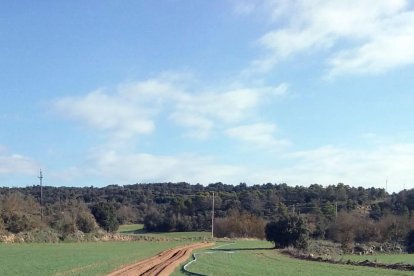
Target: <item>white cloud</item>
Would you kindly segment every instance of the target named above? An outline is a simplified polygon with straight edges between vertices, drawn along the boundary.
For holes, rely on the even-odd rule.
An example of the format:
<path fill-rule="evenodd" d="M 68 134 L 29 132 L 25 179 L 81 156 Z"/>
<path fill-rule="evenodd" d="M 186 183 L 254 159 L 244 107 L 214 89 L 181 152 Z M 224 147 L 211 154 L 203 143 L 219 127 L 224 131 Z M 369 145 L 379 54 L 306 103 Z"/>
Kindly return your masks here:
<path fill-rule="evenodd" d="M 189 135 L 193 137 L 205 138 L 209 136 L 214 127 L 222 125 L 232 125 L 255 115 L 256 108 L 266 103 L 273 98 L 283 96 L 288 93 L 288 86 L 285 82 L 277 86 L 273 87 L 239 88 L 224 90 L 219 90 L 212 92 L 205 92 L 194 94 L 190 94 L 186 97 L 182 97 L 176 103 L 175 110 L 171 117 L 178 124 L 189 128 Z"/>
<path fill-rule="evenodd" d="M 404 22 L 411 22 L 408 24 L 392 24 L 397 26 L 382 30 L 382 33 L 375 36 L 368 42 L 356 48 L 341 51 L 334 55 L 329 61 L 331 68 L 330 75 L 333 76 L 345 73 L 381 73 L 399 67 L 412 64 L 414 63 L 414 38 L 412 34 L 414 33 L 414 13 L 406 14 L 402 17 L 408 19 Z M 399 17 L 397 21 L 402 20 Z"/>
<path fill-rule="evenodd" d="M 256 180 L 260 179 L 260 183 L 267 180 L 262 178 L 264 174 L 268 181 L 286 182 L 290 185 L 306 185 L 317 183 L 325 185 L 334 184 L 341 182 L 351 186 L 376 187 L 381 187 L 385 188 L 385 179 L 389 180 L 388 187 L 389 191 L 398 191 L 403 189 L 405 183 L 407 188 L 413 188 L 414 178 L 412 167 L 414 160 L 414 144 L 382 144 L 372 149 L 359 150 L 343 148 L 332 146 L 326 146 L 311 150 L 299 151 L 285 154 L 282 160 L 283 164 L 278 168 L 272 170 L 262 171 L 252 175 L 252 179 Z"/>
<path fill-rule="evenodd" d="M 125 183 L 146 182 L 158 182 L 169 181 L 176 182 L 183 181 L 206 184 L 219 181 L 232 181 L 243 169 L 235 166 L 217 164 L 213 158 L 194 155 L 164 156 L 143 153 L 131 154 L 120 154 L 115 151 L 105 151 L 95 155 L 92 160 L 95 169 L 94 174 L 108 178 L 112 178 Z"/>
<path fill-rule="evenodd" d="M 230 137 L 241 141 L 247 143 L 251 146 L 258 148 L 263 148 L 267 150 L 279 150 L 285 147 L 291 143 L 287 140 L 281 139 L 277 139 L 274 137 L 277 130 L 276 125 L 269 123 L 256 123 L 258 124 L 243 125 L 228 129 L 225 133 Z"/>
<path fill-rule="evenodd" d="M 56 100 L 53 105 L 59 113 L 83 123 L 108 135 L 109 141 L 90 149 L 89 157 L 82 164 L 65 170 L 50 172 L 57 179 L 68 181 L 78 178 L 100 177 L 110 182 L 124 183 L 166 181 L 185 181 L 204 184 L 219 181 L 233 183 L 245 169 L 241 167 L 221 163 L 211 156 L 206 157 L 194 154 L 160 155 L 145 153 L 145 141 L 137 151 L 134 138 L 154 132 L 158 122 L 160 126 L 172 121 L 174 126 L 168 125 L 169 131 L 184 130 L 184 134 L 192 138 L 203 139 L 209 138 L 212 134 L 223 135 L 223 130 L 239 125 L 246 120 L 257 120 L 259 108 L 278 98 L 288 94 L 288 85 L 284 83 L 277 86 L 265 86 L 251 87 L 238 84 L 228 88 L 216 88 L 204 89 L 189 75 L 182 77 L 173 73 L 146 80 L 121 84 L 113 90 L 102 90 L 93 91 L 82 97 L 68 97 Z M 281 142 L 271 137 L 272 133 L 267 133 L 263 130 L 260 134 L 262 138 L 249 138 L 268 146 L 280 146 Z M 160 129 L 160 135 L 172 135 L 164 129 Z"/>
<path fill-rule="evenodd" d="M 150 117 L 153 111 L 143 106 L 136 105 L 126 98 L 119 95 L 110 95 L 101 90 L 97 90 L 90 93 L 84 97 L 69 97 L 58 100 L 55 103 L 56 108 L 66 116 L 84 121 L 89 125 L 98 129 L 112 131 L 116 136 L 123 137 L 129 137 L 138 134 L 147 134 L 152 132 L 154 128 L 154 123 Z"/>
<path fill-rule="evenodd" d="M 325 0 L 309 1 L 305 0 L 273 1 L 268 0 L 266 5 L 271 11 L 271 16 L 277 27 L 263 35 L 258 42 L 269 52 L 266 56 L 253 62 L 253 71 L 268 71 L 281 61 L 300 53 L 319 50 L 331 50 L 329 61 L 329 76 L 333 77 L 340 74 L 357 73 L 380 73 L 401 66 L 414 63 L 414 40 L 412 36 L 414 28 L 414 13 L 409 9 L 408 0 L 363 0 L 359 1 Z"/>
<path fill-rule="evenodd" d="M 179 125 L 186 128 L 191 129 L 187 132 L 187 136 L 199 139 L 204 139 L 208 138 L 214 126 L 214 122 L 202 116 L 190 113 L 180 112 L 175 112 L 170 115 L 170 119 L 174 121 Z"/>
<path fill-rule="evenodd" d="M 143 81 L 120 84 L 115 91 L 111 93 L 103 90 L 94 91 L 82 97 L 70 97 L 59 99 L 54 103 L 57 110 L 67 116 L 79 120 L 96 129 L 106 131 L 116 138 L 130 138 L 140 135 L 153 133 L 157 116 L 164 116 L 180 126 L 188 130 L 187 135 L 198 138 L 207 138 L 214 129 L 222 125 L 227 125 L 237 123 L 255 113 L 255 109 L 260 105 L 265 103 L 273 97 L 279 97 L 287 93 L 288 85 L 283 83 L 274 87 L 244 87 L 232 89 L 221 89 L 206 91 L 192 87 L 188 87 L 192 80 L 188 77 L 182 78 L 169 75 Z"/>
<path fill-rule="evenodd" d="M 82 168 L 70 168 L 69 173 L 69 178 L 82 176 L 83 178 L 94 176 L 104 179 L 105 183 L 163 182 L 168 181 L 175 182 L 184 181 L 205 184 L 221 181 L 227 183 L 235 184 L 240 182 L 255 183 L 279 183 L 284 182 L 290 185 L 300 185 L 307 186 L 314 183 L 325 185 L 336 184 L 341 182 L 351 186 L 376 187 L 385 188 L 385 180 L 388 179 L 388 192 L 400 191 L 404 186 L 408 189 L 413 188 L 414 178 L 412 171 L 412 165 L 414 161 L 414 144 L 379 144 L 370 149 L 359 150 L 333 146 L 326 146 L 310 150 L 280 153 L 272 159 L 268 160 L 268 166 L 255 167 L 252 163 L 247 166 L 241 165 L 222 164 L 215 157 L 190 154 L 170 155 L 159 155 L 144 153 L 125 153 L 102 148 L 90 155 L 88 160 Z M 273 138 L 264 134 L 262 136 L 247 138 L 245 142 L 252 143 L 263 143 L 272 144 Z M 246 128 L 265 132 L 275 127 L 262 125 L 252 127 L 246 126 Z M 235 130 L 232 134 L 236 134 L 239 130 Z"/>
<path fill-rule="evenodd" d="M 18 174 L 35 175 L 39 169 L 39 165 L 35 161 L 28 157 L 17 154 L 9 154 L 6 149 L 6 148 L 0 145 L 0 174 Z"/>

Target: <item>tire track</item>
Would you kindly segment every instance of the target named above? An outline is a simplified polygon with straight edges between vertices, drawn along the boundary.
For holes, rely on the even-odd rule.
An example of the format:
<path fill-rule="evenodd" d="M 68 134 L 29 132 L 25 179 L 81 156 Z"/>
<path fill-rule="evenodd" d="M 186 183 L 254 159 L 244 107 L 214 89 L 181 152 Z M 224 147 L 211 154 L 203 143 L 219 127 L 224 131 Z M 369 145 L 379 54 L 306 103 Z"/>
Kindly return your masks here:
<path fill-rule="evenodd" d="M 108 276 L 125 276 L 148 275 L 158 275 L 162 276 L 164 275 L 168 275 L 173 272 L 175 268 L 190 257 L 192 250 L 212 246 L 214 243 L 198 243 L 167 250 L 162 252 L 156 256 L 141 261 L 134 264 L 130 265 L 108 274 Z"/>

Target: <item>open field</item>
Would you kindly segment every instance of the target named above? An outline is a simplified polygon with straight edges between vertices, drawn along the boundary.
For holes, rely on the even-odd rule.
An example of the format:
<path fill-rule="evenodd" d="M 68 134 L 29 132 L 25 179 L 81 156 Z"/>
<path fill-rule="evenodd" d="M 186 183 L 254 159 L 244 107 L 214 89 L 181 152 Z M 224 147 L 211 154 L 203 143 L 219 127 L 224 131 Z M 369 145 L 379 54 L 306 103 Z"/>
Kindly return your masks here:
<path fill-rule="evenodd" d="M 190 239 L 201 240 L 208 239 L 212 236 L 210 232 L 169 232 L 151 233 L 145 232 L 143 229 L 143 225 L 141 224 L 132 224 L 130 225 L 121 225 L 119 228 L 118 232 L 124 234 L 131 234 L 143 236 L 156 237 L 163 237 L 171 239 L 183 239 L 192 240 Z"/>
<path fill-rule="evenodd" d="M 169 248 L 175 247 L 187 243 L 183 241 L 157 242 L 100 242 L 78 243 L 38 244 L 0 244 L 0 275 L 4 276 L 9 275 L 37 275 L 41 276 L 46 275 L 104 275 L 123 265 L 133 263 L 138 260 L 145 259 Z"/>
<path fill-rule="evenodd" d="M 142 224 L 127 224 L 123 225 L 120 225 L 118 231 L 119 233 L 128 234 L 132 234 L 142 232 L 143 230 L 144 225 Z"/>
<path fill-rule="evenodd" d="M 363 256 L 355 255 L 346 255 L 342 257 L 343 260 L 362 261 L 367 260 L 375 262 L 389 264 L 400 263 L 413 264 L 414 266 L 414 254 L 378 254 L 376 255 L 361 255 Z"/>
<path fill-rule="evenodd" d="M 334 275 L 412 275 L 412 272 L 408 272 L 346 265 L 337 265 L 324 263 L 305 261 L 291 258 L 271 249 L 271 244 L 264 241 L 238 241 L 235 243 L 222 246 L 214 250 L 201 250 L 197 256 L 197 260 L 186 268 L 191 272 L 204 275 Z M 187 275 L 178 268 L 173 275 Z"/>

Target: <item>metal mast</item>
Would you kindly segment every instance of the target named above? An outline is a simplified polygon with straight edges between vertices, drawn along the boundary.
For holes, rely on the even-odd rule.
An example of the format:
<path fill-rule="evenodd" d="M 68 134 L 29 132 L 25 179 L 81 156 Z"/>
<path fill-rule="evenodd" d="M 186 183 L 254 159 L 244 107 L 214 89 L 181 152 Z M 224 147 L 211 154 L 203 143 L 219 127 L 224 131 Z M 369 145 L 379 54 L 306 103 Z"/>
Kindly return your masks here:
<path fill-rule="evenodd" d="M 386 192 L 388 192 L 388 178 L 386 178 Z"/>
<path fill-rule="evenodd" d="M 213 191 L 212 204 L 212 219 L 211 234 L 212 240 L 214 237 L 214 193 Z"/>
<path fill-rule="evenodd" d="M 42 222 L 43 220 L 43 186 L 42 188 L 43 177 L 42 170 L 40 170 L 40 173 L 38 179 L 39 177 L 40 187 L 40 205 L 41 217 Z"/>

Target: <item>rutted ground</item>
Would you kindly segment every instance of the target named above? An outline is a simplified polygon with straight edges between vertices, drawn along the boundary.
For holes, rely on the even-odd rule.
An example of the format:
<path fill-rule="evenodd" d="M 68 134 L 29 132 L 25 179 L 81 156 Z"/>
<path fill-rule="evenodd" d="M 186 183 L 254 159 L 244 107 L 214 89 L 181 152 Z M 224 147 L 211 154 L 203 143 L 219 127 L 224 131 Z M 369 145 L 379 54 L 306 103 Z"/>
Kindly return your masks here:
<path fill-rule="evenodd" d="M 214 244 L 212 243 L 197 243 L 167 250 L 153 257 L 125 267 L 111 273 L 107 276 L 115 276 L 150 275 L 170 275 L 174 270 L 178 266 L 189 258 L 193 250 L 211 246 Z"/>

